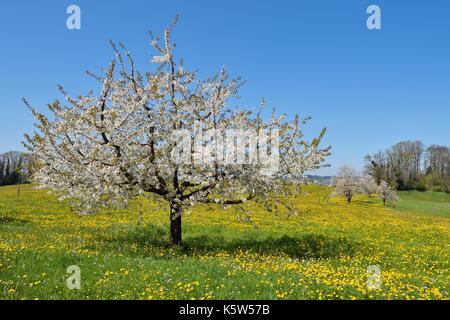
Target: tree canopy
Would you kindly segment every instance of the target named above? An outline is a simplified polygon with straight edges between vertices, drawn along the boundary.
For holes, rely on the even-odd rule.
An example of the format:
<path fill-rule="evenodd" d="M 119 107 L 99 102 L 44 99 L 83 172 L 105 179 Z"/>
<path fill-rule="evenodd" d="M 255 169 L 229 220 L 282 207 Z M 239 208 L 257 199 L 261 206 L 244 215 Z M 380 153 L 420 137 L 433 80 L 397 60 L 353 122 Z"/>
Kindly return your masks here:
<path fill-rule="evenodd" d="M 240 78 L 230 79 L 224 66 L 217 75 L 205 80 L 199 79 L 197 72 L 185 70 L 182 61 L 178 62 L 174 59 L 171 33 L 176 21 L 164 32 L 164 39 L 152 38 L 152 44 L 158 54 L 152 58 L 154 69 L 143 74 L 136 69 L 132 57 L 123 44 L 112 44 L 115 57 L 102 76 L 91 74 L 102 86 L 98 95 L 91 94 L 73 98 L 61 87 L 67 106 L 58 101 L 47 106 L 53 115 L 50 119 L 26 102 L 36 119 L 38 131 L 32 136 L 26 135 L 25 145 L 32 151 L 40 165 L 33 177 L 33 182 L 41 188 L 51 188 L 63 199 L 71 199 L 85 214 L 104 206 L 125 206 L 136 195 L 156 194 L 170 204 L 171 244 L 181 244 L 181 215 L 184 207 L 198 203 L 216 203 L 222 205 L 239 204 L 252 200 L 268 208 L 276 205 L 281 201 L 278 195 L 293 188 L 285 188 L 286 181 L 301 181 L 305 171 L 319 168 L 329 153 L 329 148 L 319 148 L 325 129 L 314 139 L 306 141 L 300 128 L 308 119 L 302 120 L 297 116 L 291 121 L 274 113 L 266 120 L 263 115 L 264 101 L 256 112 L 231 108 L 228 103 L 237 93 L 242 83 Z"/>

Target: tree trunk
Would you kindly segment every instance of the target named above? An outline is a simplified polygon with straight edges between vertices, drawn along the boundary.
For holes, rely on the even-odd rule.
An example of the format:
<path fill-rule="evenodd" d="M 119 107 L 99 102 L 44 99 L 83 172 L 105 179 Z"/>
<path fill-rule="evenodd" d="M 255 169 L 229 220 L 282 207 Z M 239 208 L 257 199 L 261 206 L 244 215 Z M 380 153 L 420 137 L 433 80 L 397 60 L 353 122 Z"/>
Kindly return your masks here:
<path fill-rule="evenodd" d="M 386 198 L 383 198 L 383 204 L 386 205 Z"/>
<path fill-rule="evenodd" d="M 180 246 L 182 243 L 182 210 L 180 206 L 176 204 L 172 203 L 170 205 L 170 245 L 173 246 Z"/>

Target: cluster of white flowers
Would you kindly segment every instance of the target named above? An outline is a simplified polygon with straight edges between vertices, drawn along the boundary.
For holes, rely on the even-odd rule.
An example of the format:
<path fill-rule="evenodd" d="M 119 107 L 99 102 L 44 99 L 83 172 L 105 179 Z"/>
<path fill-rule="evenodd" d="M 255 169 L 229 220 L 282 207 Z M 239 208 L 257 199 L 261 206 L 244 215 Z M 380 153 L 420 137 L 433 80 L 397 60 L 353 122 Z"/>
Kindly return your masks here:
<path fill-rule="evenodd" d="M 369 175 L 359 176 L 357 172 L 353 168 L 346 166 L 341 167 L 337 176 L 332 179 L 330 186 L 335 188 L 335 190 L 331 195 L 331 197 L 340 196 L 344 196 L 349 204 L 355 194 L 365 194 L 370 196 L 376 192 L 385 205 L 387 201 L 398 201 L 399 199 L 395 191 L 385 181 L 381 181 L 380 185 L 377 184 L 374 178 Z"/>
<path fill-rule="evenodd" d="M 225 67 L 213 78 L 203 81 L 198 78 L 196 72 L 185 71 L 181 62 L 176 64 L 172 52 L 173 46 L 170 41 L 171 25 L 165 32 L 164 46 L 160 47 L 158 38 L 151 41 L 159 55 L 151 60 L 156 64 L 155 71 L 142 74 L 136 70 L 130 54 L 122 44 L 119 48 L 112 44 L 116 57 L 102 77 L 90 74 L 101 82 L 102 88 L 98 97 L 92 94 L 73 99 L 60 87 L 68 106 L 58 102 L 48 105 L 53 114 L 50 120 L 27 103 L 36 118 L 39 131 L 32 136 L 26 135 L 25 145 L 32 151 L 40 165 L 32 180 L 39 187 L 52 189 L 63 198 L 75 199 L 77 204 L 87 213 L 103 205 L 125 206 L 133 196 L 152 193 L 159 195 L 179 212 L 183 206 L 201 202 L 213 202 L 221 204 L 237 204 L 252 199 L 268 203 L 268 196 L 281 191 L 288 180 L 301 180 L 304 172 L 321 167 L 325 158 L 329 153 L 329 148 L 322 149 L 318 146 L 326 130 L 310 142 L 304 140 L 300 127 L 302 121 L 297 117 L 290 122 L 274 114 L 265 122 L 262 115 L 263 102 L 257 113 L 229 108 L 227 103 L 237 92 L 241 84 L 240 79 L 229 79 Z M 195 131 L 197 122 L 203 123 L 199 130 L 219 132 L 230 130 L 246 130 L 270 132 L 277 130 L 279 135 L 279 155 L 277 169 L 269 175 L 262 174 L 268 164 L 250 163 L 236 164 L 222 163 L 217 159 L 209 163 L 194 163 L 194 151 L 191 155 L 192 161 L 180 163 L 173 159 L 173 152 L 179 143 L 172 133 L 179 130 Z M 266 143 L 257 144 L 258 148 L 267 148 L 270 142 Z"/>
<path fill-rule="evenodd" d="M 341 167 L 337 176 L 332 179 L 330 186 L 335 188 L 335 191 L 331 195 L 331 197 L 341 196 L 345 197 L 348 203 L 350 203 L 354 195 L 363 193 L 363 187 L 362 189 L 361 179 L 353 168 L 346 166 Z"/>
<path fill-rule="evenodd" d="M 394 202 L 399 201 L 400 199 L 395 190 L 392 189 L 386 181 L 381 181 L 379 186 L 378 187 L 377 192 L 380 198 L 383 202 L 384 205 L 387 201 Z"/>
<path fill-rule="evenodd" d="M 371 176 L 367 174 L 365 175 L 363 175 L 360 179 L 361 188 L 363 193 L 369 195 L 370 198 L 373 194 L 377 193 L 378 187 L 378 186 L 374 178 Z"/>

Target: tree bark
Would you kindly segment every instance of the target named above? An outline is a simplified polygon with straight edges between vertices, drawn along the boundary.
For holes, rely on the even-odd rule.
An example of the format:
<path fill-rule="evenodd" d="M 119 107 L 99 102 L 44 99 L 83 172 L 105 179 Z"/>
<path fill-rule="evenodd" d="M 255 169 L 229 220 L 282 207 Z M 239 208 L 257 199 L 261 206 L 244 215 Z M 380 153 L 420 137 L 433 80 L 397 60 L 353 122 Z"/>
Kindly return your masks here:
<path fill-rule="evenodd" d="M 182 210 L 180 206 L 176 204 L 172 203 L 170 205 L 170 245 L 173 246 L 180 246 L 182 243 Z"/>

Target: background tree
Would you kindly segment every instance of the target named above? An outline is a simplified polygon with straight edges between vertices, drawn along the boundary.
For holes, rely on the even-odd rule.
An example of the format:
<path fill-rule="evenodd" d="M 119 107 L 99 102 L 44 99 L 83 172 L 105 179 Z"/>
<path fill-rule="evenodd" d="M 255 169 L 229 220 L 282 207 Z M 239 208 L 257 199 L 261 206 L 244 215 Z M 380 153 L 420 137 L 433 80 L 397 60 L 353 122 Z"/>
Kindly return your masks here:
<path fill-rule="evenodd" d="M 360 180 L 360 183 L 362 192 L 366 194 L 370 197 L 374 194 L 378 192 L 377 191 L 378 186 L 375 180 L 372 176 L 365 174 L 367 175 L 362 176 Z"/>
<path fill-rule="evenodd" d="M 425 159 L 425 171 L 426 175 L 424 179 L 424 184 L 427 189 L 434 191 L 439 191 L 450 192 L 450 148 L 448 147 L 436 145 L 428 146 Z"/>
<path fill-rule="evenodd" d="M 388 180 L 389 178 L 388 176 L 390 172 L 387 157 L 385 152 L 381 151 L 373 155 L 367 155 L 364 159 L 366 163 L 365 166 L 365 170 L 367 174 L 373 177 L 378 185 L 384 180 Z"/>
<path fill-rule="evenodd" d="M 386 181 L 381 181 L 380 185 L 378 186 L 378 190 L 377 192 L 384 205 L 386 205 L 386 202 L 389 201 L 394 202 L 399 200 L 399 198 L 396 192 L 389 185 Z"/>
<path fill-rule="evenodd" d="M 427 148 L 419 141 L 403 141 L 386 150 L 379 152 L 373 155 L 369 155 L 365 157 L 366 164 L 365 169 L 376 181 L 379 184 L 384 181 L 399 190 L 411 190 L 413 189 L 421 191 L 429 190 L 450 192 L 450 148 L 444 146 L 434 145 Z"/>
<path fill-rule="evenodd" d="M 335 188 L 335 191 L 331 195 L 332 197 L 341 196 L 345 197 L 349 204 L 352 200 L 352 199 L 355 194 L 362 193 L 361 182 L 356 170 L 348 166 L 344 166 L 339 169 L 338 175 L 332 179 L 331 186 Z"/>
<path fill-rule="evenodd" d="M 131 55 L 121 43 L 119 47 L 112 43 L 115 57 L 102 77 L 88 73 L 102 84 L 99 96 L 89 94 L 75 99 L 59 87 L 69 106 L 64 106 L 58 101 L 48 106 L 52 114 L 52 120 L 35 110 L 25 101 L 37 120 L 38 132 L 31 136 L 26 135 L 25 145 L 30 149 L 39 165 L 33 175 L 33 182 L 41 188 L 50 188 L 63 199 L 69 199 L 85 214 L 105 206 L 124 207 L 135 196 L 153 194 L 168 203 L 170 210 L 170 244 L 179 246 L 182 241 L 181 221 L 183 209 L 198 202 L 223 205 L 240 204 L 251 200 L 267 208 L 276 208 L 283 201 L 281 196 L 295 192 L 290 183 L 302 181 L 304 171 L 320 168 L 330 148 L 320 149 L 319 144 L 326 130 L 310 142 L 304 140 L 300 127 L 304 122 L 297 117 L 292 121 L 287 121 L 284 116 L 271 115 L 266 121 L 263 116 L 263 102 L 257 113 L 229 108 L 229 100 L 235 96 L 241 84 L 240 78 L 230 80 L 224 67 L 218 75 L 206 80 L 200 80 L 195 72 L 185 71 L 182 62 L 175 62 L 170 35 L 175 22 L 165 31 L 163 44 L 155 37 L 151 43 L 158 53 L 151 61 L 157 66 L 154 71 L 143 74 L 137 71 Z M 232 146 L 246 146 L 243 156 L 246 163 L 230 163 L 225 160 L 236 155 L 228 150 L 225 154 L 217 146 L 227 138 L 226 130 L 243 130 L 256 131 L 256 139 L 251 143 L 244 139 L 230 141 Z M 194 147 L 184 148 L 186 142 L 196 145 L 196 135 L 203 136 L 200 153 Z M 279 139 L 261 137 L 263 133 L 278 134 Z M 250 145 L 258 150 L 254 158 Z M 173 133 L 188 133 L 181 138 Z M 270 153 L 274 146 L 278 147 L 277 153 Z M 293 209 L 286 203 L 284 208 Z M 263 156 L 269 161 L 260 161 Z M 184 161 L 177 160 L 180 155 Z"/>
<path fill-rule="evenodd" d="M 28 177 L 27 173 L 26 168 L 29 162 L 29 155 L 22 152 L 12 151 L 0 155 L 0 186 L 5 185 L 11 185 L 25 183 L 28 181 Z"/>

